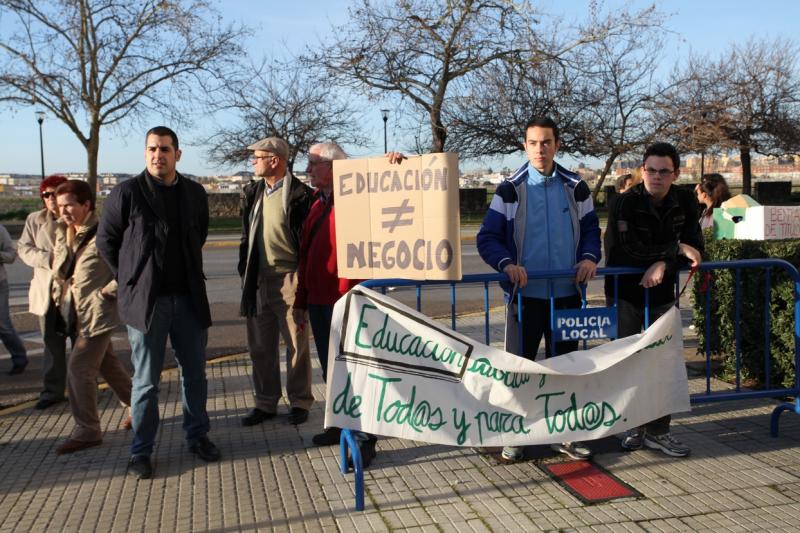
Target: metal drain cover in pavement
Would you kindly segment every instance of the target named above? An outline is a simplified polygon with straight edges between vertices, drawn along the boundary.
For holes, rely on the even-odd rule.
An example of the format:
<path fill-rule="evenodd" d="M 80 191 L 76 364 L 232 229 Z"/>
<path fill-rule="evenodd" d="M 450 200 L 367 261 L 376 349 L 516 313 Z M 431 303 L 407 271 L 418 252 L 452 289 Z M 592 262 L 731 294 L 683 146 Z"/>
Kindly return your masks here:
<path fill-rule="evenodd" d="M 587 504 L 597 503 L 619 498 L 632 497 L 641 497 L 640 493 L 599 466 L 589 461 L 577 461 L 543 464 L 539 464 L 540 468 L 572 494 Z"/>

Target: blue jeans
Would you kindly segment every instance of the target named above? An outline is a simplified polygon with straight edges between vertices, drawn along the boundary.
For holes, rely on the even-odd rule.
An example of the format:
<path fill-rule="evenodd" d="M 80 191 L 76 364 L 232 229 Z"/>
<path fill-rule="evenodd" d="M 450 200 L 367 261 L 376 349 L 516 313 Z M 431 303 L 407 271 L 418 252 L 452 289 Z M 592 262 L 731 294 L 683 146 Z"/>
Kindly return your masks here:
<path fill-rule="evenodd" d="M 134 370 L 131 403 L 134 438 L 131 447 L 131 456 L 148 456 L 152 453 L 159 423 L 158 395 L 161 371 L 163 367 L 167 336 L 169 336 L 181 373 L 183 425 L 187 440 L 190 445 L 208 433 L 210 426 L 206 409 L 207 383 L 205 372 L 205 349 L 207 341 L 207 329 L 201 327 L 188 296 L 170 295 L 156 298 L 150 330 L 143 332 L 128 326 L 128 335 L 131 347 Z"/>
<path fill-rule="evenodd" d="M 13 365 L 22 365 L 27 364 L 28 360 L 27 354 L 23 343 L 16 331 L 11 320 L 9 306 L 9 288 L 8 279 L 0 280 L 0 338 L 10 354 Z"/>

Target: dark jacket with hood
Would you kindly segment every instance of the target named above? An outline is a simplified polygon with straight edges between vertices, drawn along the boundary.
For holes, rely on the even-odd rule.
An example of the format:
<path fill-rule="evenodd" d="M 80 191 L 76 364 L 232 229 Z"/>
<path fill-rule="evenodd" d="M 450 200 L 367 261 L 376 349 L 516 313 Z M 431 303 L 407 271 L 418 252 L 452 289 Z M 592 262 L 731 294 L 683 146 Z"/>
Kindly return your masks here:
<path fill-rule="evenodd" d="M 149 331 L 156 299 L 159 292 L 167 242 L 168 220 L 163 200 L 151 175 L 145 171 L 136 177 L 122 182 L 113 189 L 104 203 L 96 241 L 98 250 L 113 272 L 118 282 L 118 299 L 120 319 L 126 324 L 144 332 Z M 180 241 L 182 245 L 183 269 L 189 296 L 201 327 L 208 328 L 212 324 L 203 271 L 202 250 L 208 231 L 209 216 L 207 195 L 202 185 L 176 174 L 180 215 Z"/>
<path fill-rule="evenodd" d="M 258 307 L 258 279 L 260 268 L 258 251 L 255 247 L 256 239 L 262 236 L 262 201 L 265 189 L 265 180 L 257 179 L 244 186 L 241 195 L 242 233 L 239 251 L 238 272 L 242 279 L 242 295 L 239 312 L 243 316 L 256 316 Z M 299 251 L 301 230 L 313 200 L 313 190 L 301 182 L 287 171 L 280 191 L 275 194 L 282 194 L 282 205 L 288 222 L 294 251 Z"/>

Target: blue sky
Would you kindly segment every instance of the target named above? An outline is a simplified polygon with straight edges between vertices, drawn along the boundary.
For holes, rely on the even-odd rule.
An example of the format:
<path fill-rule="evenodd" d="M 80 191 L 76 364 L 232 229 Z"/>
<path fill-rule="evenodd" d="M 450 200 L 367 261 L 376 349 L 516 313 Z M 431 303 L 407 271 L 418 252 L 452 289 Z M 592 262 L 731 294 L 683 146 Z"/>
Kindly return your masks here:
<path fill-rule="evenodd" d="M 763 0 L 757 3 L 717 0 L 661 0 L 658 7 L 669 16 L 667 26 L 677 33 L 669 37 L 665 63 L 669 66 L 690 52 L 718 54 L 734 42 L 745 42 L 751 37 L 794 37 L 800 17 L 800 3 L 796 0 Z M 305 44 L 316 43 L 331 31 L 331 24 L 340 25 L 346 22 L 348 2 L 340 0 L 319 1 L 315 0 L 215 0 L 216 5 L 228 20 L 248 23 L 255 35 L 247 42 L 248 51 L 255 57 L 283 54 L 285 50 L 301 50 Z M 38 125 L 32 108 L 0 109 L 0 173 L 39 173 Z M 82 172 L 86 170 L 85 151 L 71 132 L 58 121 L 51 119 L 44 122 L 45 167 L 47 173 L 76 171 Z M 121 135 L 105 129 L 102 133 L 99 162 L 99 172 L 139 172 L 143 167 L 143 132 L 137 130 Z M 201 136 L 208 122 L 198 122 L 194 131 L 181 131 L 183 154 L 178 170 L 201 175 L 218 174 L 243 170 L 245 166 L 222 168 L 214 167 L 205 160 L 205 148 L 186 142 Z M 563 16 L 567 22 L 582 20 L 589 0 L 545 0 L 533 2 L 542 12 Z M 382 152 L 382 124 L 378 110 L 383 104 L 373 104 L 374 113 L 365 113 L 367 132 L 374 141 L 371 147 L 350 150 L 355 157 Z M 652 2 L 607 0 L 603 4 L 607 10 L 627 5 L 634 8 L 647 6 Z M 494 167 L 519 165 L 524 159 L 521 154 L 487 162 Z M 401 143 L 402 139 L 395 138 L 390 119 L 389 145 Z M 469 162 L 461 168 L 477 165 Z M 663 38 L 654 32 L 653 38 Z"/>

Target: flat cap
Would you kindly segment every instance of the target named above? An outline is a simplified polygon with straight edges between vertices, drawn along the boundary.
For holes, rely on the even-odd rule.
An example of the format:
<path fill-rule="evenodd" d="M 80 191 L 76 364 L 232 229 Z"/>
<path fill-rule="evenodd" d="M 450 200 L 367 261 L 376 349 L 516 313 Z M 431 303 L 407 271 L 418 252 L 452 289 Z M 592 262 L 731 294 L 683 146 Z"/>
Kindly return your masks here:
<path fill-rule="evenodd" d="M 269 137 L 260 140 L 246 148 L 251 151 L 266 151 L 276 155 L 283 160 L 288 160 L 289 152 L 288 144 L 282 139 L 278 137 Z"/>

